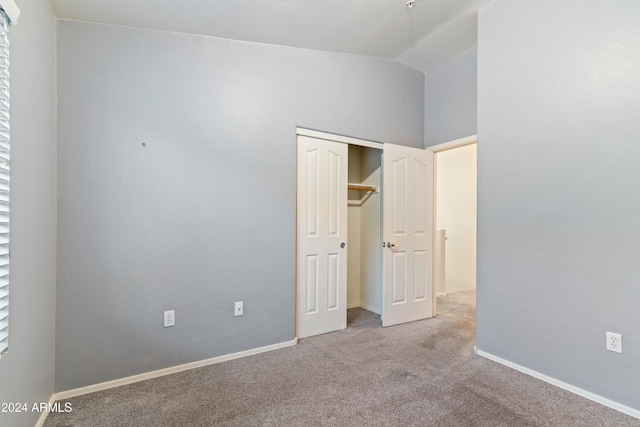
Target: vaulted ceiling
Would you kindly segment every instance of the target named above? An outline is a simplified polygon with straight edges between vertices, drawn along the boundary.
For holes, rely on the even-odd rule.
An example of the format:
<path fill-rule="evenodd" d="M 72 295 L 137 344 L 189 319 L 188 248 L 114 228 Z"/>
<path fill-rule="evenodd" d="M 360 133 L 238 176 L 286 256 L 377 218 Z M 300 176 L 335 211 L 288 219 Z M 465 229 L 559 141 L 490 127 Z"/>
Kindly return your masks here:
<path fill-rule="evenodd" d="M 406 7 L 406 0 L 134 0 L 50 0 L 56 16 L 61 19 L 74 20 L 203 35 L 223 38 L 381 57 L 398 61 L 416 69 L 425 72 L 476 44 L 477 30 L 477 10 L 492 0 L 416 0 L 413 8 Z"/>

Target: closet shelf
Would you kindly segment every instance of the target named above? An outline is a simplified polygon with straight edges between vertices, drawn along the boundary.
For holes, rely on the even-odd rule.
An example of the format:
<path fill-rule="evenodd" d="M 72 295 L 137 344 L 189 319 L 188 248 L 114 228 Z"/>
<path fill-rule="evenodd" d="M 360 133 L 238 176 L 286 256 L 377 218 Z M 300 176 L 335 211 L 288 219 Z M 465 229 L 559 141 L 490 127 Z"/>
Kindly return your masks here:
<path fill-rule="evenodd" d="M 376 186 L 365 185 L 359 184 L 348 183 L 348 190 L 363 191 L 375 193 L 379 192 Z"/>

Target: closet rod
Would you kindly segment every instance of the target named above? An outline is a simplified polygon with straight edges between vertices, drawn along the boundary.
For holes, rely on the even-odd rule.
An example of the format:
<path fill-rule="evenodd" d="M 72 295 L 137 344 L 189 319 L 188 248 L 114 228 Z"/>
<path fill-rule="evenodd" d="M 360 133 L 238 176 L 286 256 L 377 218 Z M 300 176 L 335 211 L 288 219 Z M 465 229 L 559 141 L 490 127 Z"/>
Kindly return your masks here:
<path fill-rule="evenodd" d="M 363 191 L 373 192 L 377 192 L 377 187 L 373 186 L 366 185 L 354 184 L 349 183 L 348 186 L 348 190 Z"/>

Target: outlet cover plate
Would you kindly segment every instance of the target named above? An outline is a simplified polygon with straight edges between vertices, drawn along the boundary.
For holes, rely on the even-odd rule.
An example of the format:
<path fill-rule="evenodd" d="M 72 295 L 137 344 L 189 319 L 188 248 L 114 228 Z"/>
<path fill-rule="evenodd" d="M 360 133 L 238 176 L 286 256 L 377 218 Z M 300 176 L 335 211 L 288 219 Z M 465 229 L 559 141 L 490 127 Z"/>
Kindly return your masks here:
<path fill-rule="evenodd" d="M 622 353 L 622 335 L 617 333 L 610 332 L 606 331 L 606 350 L 618 353 Z"/>
<path fill-rule="evenodd" d="M 171 310 L 167 311 L 164 311 L 164 327 L 170 327 L 175 326 L 175 310 Z"/>

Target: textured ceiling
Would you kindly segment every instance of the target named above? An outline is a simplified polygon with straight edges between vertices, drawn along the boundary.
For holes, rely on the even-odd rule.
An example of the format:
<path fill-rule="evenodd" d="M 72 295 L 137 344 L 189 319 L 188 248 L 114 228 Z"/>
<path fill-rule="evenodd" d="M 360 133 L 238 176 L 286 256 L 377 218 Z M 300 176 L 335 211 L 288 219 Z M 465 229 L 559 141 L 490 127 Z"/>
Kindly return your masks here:
<path fill-rule="evenodd" d="M 373 56 L 397 60 L 421 71 L 426 71 L 476 44 L 477 24 L 477 10 L 491 0 L 416 0 L 414 8 L 405 7 L 406 0 L 171 0 L 49 0 L 58 18 L 204 35 L 232 39 Z"/>

